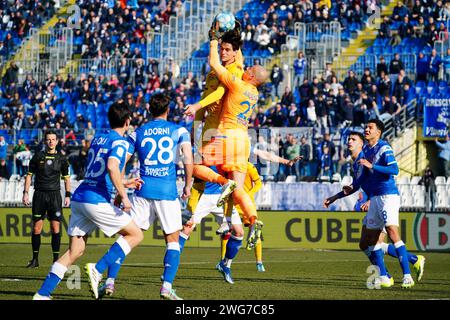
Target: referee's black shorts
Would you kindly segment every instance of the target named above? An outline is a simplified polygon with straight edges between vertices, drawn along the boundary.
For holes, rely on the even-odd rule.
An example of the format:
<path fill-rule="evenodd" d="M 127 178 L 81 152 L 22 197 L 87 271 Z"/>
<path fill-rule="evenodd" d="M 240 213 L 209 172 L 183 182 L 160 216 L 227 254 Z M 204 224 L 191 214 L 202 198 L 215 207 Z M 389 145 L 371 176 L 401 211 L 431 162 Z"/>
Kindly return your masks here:
<path fill-rule="evenodd" d="M 40 191 L 36 190 L 33 195 L 32 204 L 32 220 L 35 221 L 42 220 L 46 218 L 51 221 L 61 221 L 62 215 L 62 199 L 60 191 Z"/>

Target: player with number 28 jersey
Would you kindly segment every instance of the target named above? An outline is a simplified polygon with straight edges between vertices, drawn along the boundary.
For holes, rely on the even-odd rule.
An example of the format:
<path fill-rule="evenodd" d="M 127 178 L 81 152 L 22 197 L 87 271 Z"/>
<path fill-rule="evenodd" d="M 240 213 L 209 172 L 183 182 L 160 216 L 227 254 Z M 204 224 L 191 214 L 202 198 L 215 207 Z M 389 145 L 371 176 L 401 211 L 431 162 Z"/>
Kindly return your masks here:
<path fill-rule="evenodd" d="M 136 149 L 140 164 L 140 176 L 144 182 L 143 186 L 140 190 L 136 190 L 136 195 L 144 198 L 158 200 L 177 200 L 178 194 L 176 184 L 176 171 L 175 164 L 179 151 L 180 146 L 185 143 L 190 143 L 190 135 L 186 129 L 170 122 L 160 119 L 156 119 L 139 128 L 129 136 L 130 146 L 128 152 L 132 155 Z"/>

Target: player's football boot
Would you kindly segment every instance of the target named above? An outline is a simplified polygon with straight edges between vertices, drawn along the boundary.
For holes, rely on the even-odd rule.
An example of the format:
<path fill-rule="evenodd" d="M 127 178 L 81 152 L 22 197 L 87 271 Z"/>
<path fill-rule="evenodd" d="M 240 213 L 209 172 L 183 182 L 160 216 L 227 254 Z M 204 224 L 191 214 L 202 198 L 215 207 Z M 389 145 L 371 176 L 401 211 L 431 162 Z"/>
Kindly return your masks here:
<path fill-rule="evenodd" d="M 421 255 L 418 255 L 417 257 L 418 259 L 414 265 L 413 266 L 414 269 L 416 273 L 418 283 L 420 281 L 423 275 L 425 262 L 425 257 Z"/>
<path fill-rule="evenodd" d="M 95 267 L 95 263 L 87 263 L 85 266 L 85 271 L 88 277 L 89 285 L 90 285 L 90 289 L 95 299 L 99 299 L 99 285 L 102 279 L 102 274 L 99 273 Z"/>
<path fill-rule="evenodd" d="M 411 276 L 412 275 L 407 275 L 403 277 L 402 285 L 400 286 L 404 289 L 407 289 L 413 287 L 415 283 Z"/>
<path fill-rule="evenodd" d="M 220 207 L 224 206 L 224 205 L 228 198 L 235 189 L 236 189 L 237 185 L 235 181 L 231 180 L 229 180 L 229 182 L 222 186 L 222 191 L 220 196 L 217 202 L 217 206 Z"/>
<path fill-rule="evenodd" d="M 247 237 L 247 244 L 246 248 L 249 250 L 253 249 L 256 245 L 257 241 L 261 238 L 261 232 L 263 225 L 264 225 L 262 221 L 258 220 L 252 225 Z"/>
<path fill-rule="evenodd" d="M 112 296 L 115 290 L 114 283 L 104 283 L 99 287 L 98 292 L 99 299 L 101 299 L 105 296 Z"/>
<path fill-rule="evenodd" d="M 380 284 L 381 288 L 388 288 L 393 286 L 394 284 L 394 280 L 392 276 L 388 275 L 384 276 L 380 276 Z"/>
<path fill-rule="evenodd" d="M 170 290 L 166 288 L 162 287 L 160 290 L 160 298 L 164 300 L 184 300 L 176 294 L 175 290 L 171 289 Z"/>
<path fill-rule="evenodd" d="M 223 260 L 216 265 L 216 269 L 223 274 L 224 278 L 225 281 L 231 284 L 234 284 L 234 282 L 231 275 L 231 269 L 225 266 L 223 262 Z"/>
<path fill-rule="evenodd" d="M 39 264 L 38 259 L 33 259 L 30 261 L 29 262 L 27 266 L 27 268 L 35 268 L 39 267 Z"/>
<path fill-rule="evenodd" d="M 265 268 L 263 264 L 264 263 L 257 263 L 256 266 L 258 272 L 265 272 Z"/>
<path fill-rule="evenodd" d="M 52 300 L 52 297 L 50 296 L 45 296 L 38 294 L 40 293 L 35 293 L 32 299 L 33 300 Z"/>

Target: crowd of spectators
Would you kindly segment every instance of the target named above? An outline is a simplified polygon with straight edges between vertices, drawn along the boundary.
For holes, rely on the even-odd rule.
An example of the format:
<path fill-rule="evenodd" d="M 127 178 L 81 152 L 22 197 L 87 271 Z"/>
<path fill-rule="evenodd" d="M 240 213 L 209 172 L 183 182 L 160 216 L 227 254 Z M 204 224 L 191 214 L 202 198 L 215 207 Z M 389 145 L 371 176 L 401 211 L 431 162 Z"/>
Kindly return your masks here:
<path fill-rule="evenodd" d="M 20 44 L 28 35 L 31 28 L 38 28 L 46 21 L 50 19 L 55 13 L 59 6 L 59 1 L 49 0 L 42 0 L 38 1 L 32 0 L 20 0 L 10 1 L 4 0 L 0 2 L 0 61 L 2 59 L 6 60 L 13 54 L 14 54 Z"/>

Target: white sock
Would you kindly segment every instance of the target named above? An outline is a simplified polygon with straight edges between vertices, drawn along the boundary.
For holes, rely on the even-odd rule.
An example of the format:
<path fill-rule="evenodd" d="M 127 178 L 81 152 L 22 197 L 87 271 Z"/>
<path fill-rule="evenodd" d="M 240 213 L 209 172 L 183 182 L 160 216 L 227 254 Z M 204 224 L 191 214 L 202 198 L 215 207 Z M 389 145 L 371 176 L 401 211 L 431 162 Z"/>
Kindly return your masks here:
<path fill-rule="evenodd" d="M 163 283 L 163 287 L 169 290 L 173 289 L 172 288 L 172 283 L 171 283 L 164 281 Z"/>
<path fill-rule="evenodd" d="M 224 261 L 225 266 L 229 268 L 230 268 L 232 263 L 232 259 L 229 259 L 225 258 Z"/>

